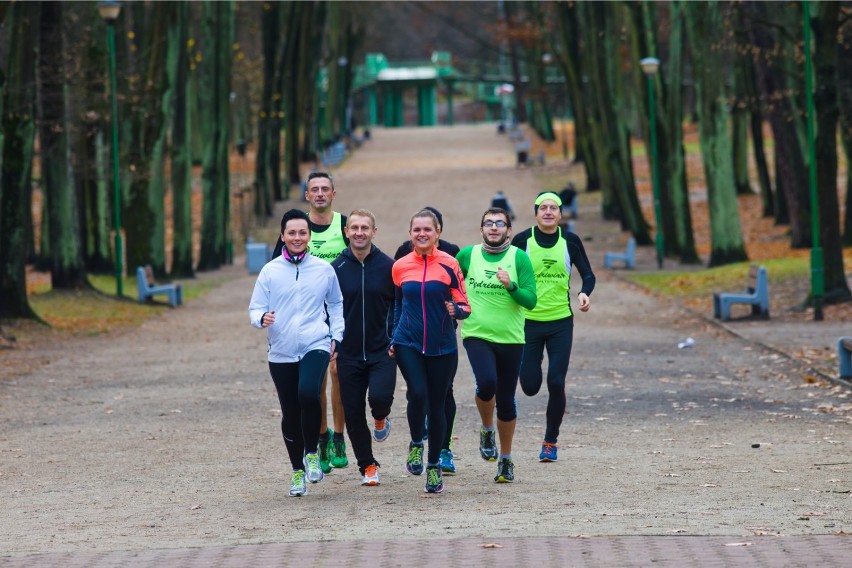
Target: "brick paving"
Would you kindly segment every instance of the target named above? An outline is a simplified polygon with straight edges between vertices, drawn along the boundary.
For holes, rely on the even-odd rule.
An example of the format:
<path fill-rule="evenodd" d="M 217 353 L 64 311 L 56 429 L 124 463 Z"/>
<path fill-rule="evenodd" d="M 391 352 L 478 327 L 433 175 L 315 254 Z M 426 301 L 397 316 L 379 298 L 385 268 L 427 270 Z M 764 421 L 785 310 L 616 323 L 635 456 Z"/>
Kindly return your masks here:
<path fill-rule="evenodd" d="M 288 566 L 316 567 L 331 566 L 405 566 L 413 568 L 421 566 L 483 566 L 590 567 L 712 567 L 747 566 L 759 568 L 798 567 L 847 567 L 852 554 L 852 539 L 847 536 L 822 535 L 814 536 L 780 537 L 766 536 L 752 538 L 664 536 L 521 538 L 508 539 L 494 538 L 428 539 L 408 540 L 404 539 L 284 543 L 124 552 L 47 554 L 0 558 L 0 567 L 75 568 L 162 566 L 189 568 L 197 567 Z"/>

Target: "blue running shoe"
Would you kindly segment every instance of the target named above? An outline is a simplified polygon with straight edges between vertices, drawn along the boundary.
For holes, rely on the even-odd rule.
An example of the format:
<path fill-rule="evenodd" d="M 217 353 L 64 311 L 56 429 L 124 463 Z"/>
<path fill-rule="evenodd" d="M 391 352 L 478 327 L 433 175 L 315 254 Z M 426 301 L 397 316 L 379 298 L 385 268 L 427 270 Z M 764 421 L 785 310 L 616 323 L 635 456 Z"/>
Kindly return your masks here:
<path fill-rule="evenodd" d="M 482 458 L 487 461 L 497 461 L 498 453 L 495 437 L 495 431 L 489 431 L 482 428 L 480 430 L 480 453 Z"/>
<path fill-rule="evenodd" d="M 427 476 L 425 486 L 425 492 L 430 493 L 441 493 L 444 489 L 444 485 L 442 480 L 442 476 L 440 468 L 436 466 L 429 466 L 427 469 Z"/>
<path fill-rule="evenodd" d="M 385 441 L 388 437 L 390 433 L 391 429 L 391 422 L 388 416 L 382 420 L 374 419 L 374 424 L 373 437 L 376 442 L 381 442 Z"/>
<path fill-rule="evenodd" d="M 442 449 L 440 454 L 441 468 L 442 473 L 445 474 L 452 475 L 456 473 L 456 468 L 454 464 L 454 458 L 453 454 L 450 450 L 446 449 Z"/>
<path fill-rule="evenodd" d="M 409 446 L 409 453 L 406 460 L 406 470 L 413 475 L 422 475 L 424 470 L 423 455 L 424 448 L 422 444 L 418 445 L 411 442 Z"/>
<path fill-rule="evenodd" d="M 557 457 L 557 445 L 554 443 L 543 442 L 541 452 L 539 456 L 540 462 L 556 462 L 558 458 Z"/>

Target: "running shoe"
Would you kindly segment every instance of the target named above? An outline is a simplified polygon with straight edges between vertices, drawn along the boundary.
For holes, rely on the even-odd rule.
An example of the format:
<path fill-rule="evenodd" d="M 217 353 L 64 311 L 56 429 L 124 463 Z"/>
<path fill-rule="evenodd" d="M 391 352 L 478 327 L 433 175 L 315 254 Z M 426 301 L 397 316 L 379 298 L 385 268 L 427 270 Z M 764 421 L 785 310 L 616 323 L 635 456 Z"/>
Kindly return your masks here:
<path fill-rule="evenodd" d="M 410 441 L 409 448 L 409 453 L 406 460 L 406 470 L 413 475 L 422 475 L 424 467 L 423 464 L 423 451 L 424 449 L 422 444 L 418 445 Z"/>
<path fill-rule="evenodd" d="M 306 468 L 305 475 L 308 482 L 312 483 L 316 483 L 320 481 L 324 478 L 324 473 L 320 466 L 319 458 L 317 453 L 309 453 L 304 456 L 303 462 Z"/>
<path fill-rule="evenodd" d="M 441 465 L 441 469 L 442 473 L 451 475 L 456 473 L 456 468 L 454 464 L 454 458 L 453 454 L 450 450 L 446 449 L 442 449 L 440 455 Z"/>
<path fill-rule="evenodd" d="M 512 483 L 514 480 L 514 466 L 513 461 L 509 458 L 503 458 L 498 465 L 498 472 L 494 479 L 498 483 Z"/>
<path fill-rule="evenodd" d="M 443 491 L 444 487 L 442 479 L 441 469 L 437 466 L 430 466 L 425 469 L 427 473 L 425 487 L 425 492 L 430 493 L 439 493 Z"/>
<path fill-rule="evenodd" d="M 384 419 L 380 420 L 374 420 L 375 427 L 374 425 L 373 437 L 376 442 L 381 442 L 385 441 L 388 437 L 390 433 L 391 427 L 391 422 L 388 416 Z"/>
<path fill-rule="evenodd" d="M 330 473 L 332 468 L 330 462 L 330 449 L 333 432 L 329 429 L 327 431 L 327 439 L 325 443 L 320 439 L 318 446 L 318 450 L 321 469 L 325 473 Z"/>
<path fill-rule="evenodd" d="M 543 442 L 541 450 L 539 457 L 540 462 L 553 462 L 557 461 L 557 445 L 554 443 Z"/>
<path fill-rule="evenodd" d="M 292 474 L 289 492 L 289 496 L 294 497 L 302 496 L 307 494 L 307 487 L 305 481 L 305 472 L 302 470 L 295 470 Z"/>
<path fill-rule="evenodd" d="M 348 466 L 349 462 L 346 453 L 346 446 L 345 442 L 342 438 L 338 439 L 332 438 L 329 446 L 330 464 L 334 468 L 344 468 Z"/>
<path fill-rule="evenodd" d="M 480 432 L 480 453 L 482 458 L 487 461 L 496 461 L 498 456 L 498 452 L 495 441 L 495 431 L 488 431 L 481 427 Z"/>
<path fill-rule="evenodd" d="M 364 486 L 377 486 L 380 484 L 379 479 L 379 469 L 377 465 L 371 464 L 365 468 L 362 484 Z"/>

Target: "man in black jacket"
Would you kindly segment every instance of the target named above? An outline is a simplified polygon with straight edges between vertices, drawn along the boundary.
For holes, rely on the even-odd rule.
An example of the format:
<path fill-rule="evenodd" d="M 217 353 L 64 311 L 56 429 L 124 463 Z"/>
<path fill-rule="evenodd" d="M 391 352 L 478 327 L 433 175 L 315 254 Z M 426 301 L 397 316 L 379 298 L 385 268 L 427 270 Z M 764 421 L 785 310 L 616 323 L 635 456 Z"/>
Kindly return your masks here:
<path fill-rule="evenodd" d="M 357 209 L 348 216 L 345 232 L 350 244 L 332 263 L 343 295 L 345 330 L 343 340 L 337 352 L 337 365 L 341 397 L 344 409 L 346 428 L 365 486 L 379 485 L 378 463 L 373 455 L 369 429 L 367 424 L 365 397 L 369 403 L 375 426 L 373 436 L 378 443 L 384 441 L 390 433 L 390 413 L 396 381 L 396 362 L 387 354 L 393 320 L 394 288 L 392 277 L 393 260 L 371 243 L 377 231 L 374 214 L 364 209 Z"/>

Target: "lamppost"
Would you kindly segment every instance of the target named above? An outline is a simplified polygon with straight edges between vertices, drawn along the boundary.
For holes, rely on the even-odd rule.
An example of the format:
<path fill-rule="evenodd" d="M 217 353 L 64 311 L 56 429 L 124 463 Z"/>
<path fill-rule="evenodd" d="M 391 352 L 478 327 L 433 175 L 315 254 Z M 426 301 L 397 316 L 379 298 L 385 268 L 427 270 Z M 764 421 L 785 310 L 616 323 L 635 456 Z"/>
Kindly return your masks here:
<path fill-rule="evenodd" d="M 116 293 L 119 298 L 123 295 L 123 248 L 121 232 L 121 197 L 119 173 L 118 146 L 119 142 L 118 133 L 118 113 L 115 50 L 115 34 L 114 25 L 121 11 L 121 3 L 114 1 L 101 1 L 97 6 L 100 16 L 107 25 L 108 34 L 109 69 L 112 112 L 112 135 L 114 214 L 113 212 L 114 230 L 115 270 L 116 282 Z"/>
<path fill-rule="evenodd" d="M 812 243 L 811 256 L 811 291 L 814 307 L 814 321 L 823 321 L 824 271 L 823 250 L 820 243 L 820 223 L 817 180 L 814 119 L 815 113 L 812 85 L 812 69 L 810 11 L 808 0 L 804 0 L 802 5 L 804 22 L 805 85 L 807 114 L 806 118 L 809 162 L 808 166 L 810 194 Z"/>
<path fill-rule="evenodd" d="M 656 223 L 656 248 L 658 268 L 662 269 L 664 253 L 664 240 L 662 228 L 662 218 L 660 206 L 659 185 L 657 166 L 658 160 L 656 134 L 655 111 L 655 99 L 654 80 L 659 68 L 660 63 L 659 59 L 652 57 L 641 59 L 640 65 L 647 79 L 649 107 L 649 127 L 651 147 L 651 171 L 653 195 Z"/>

